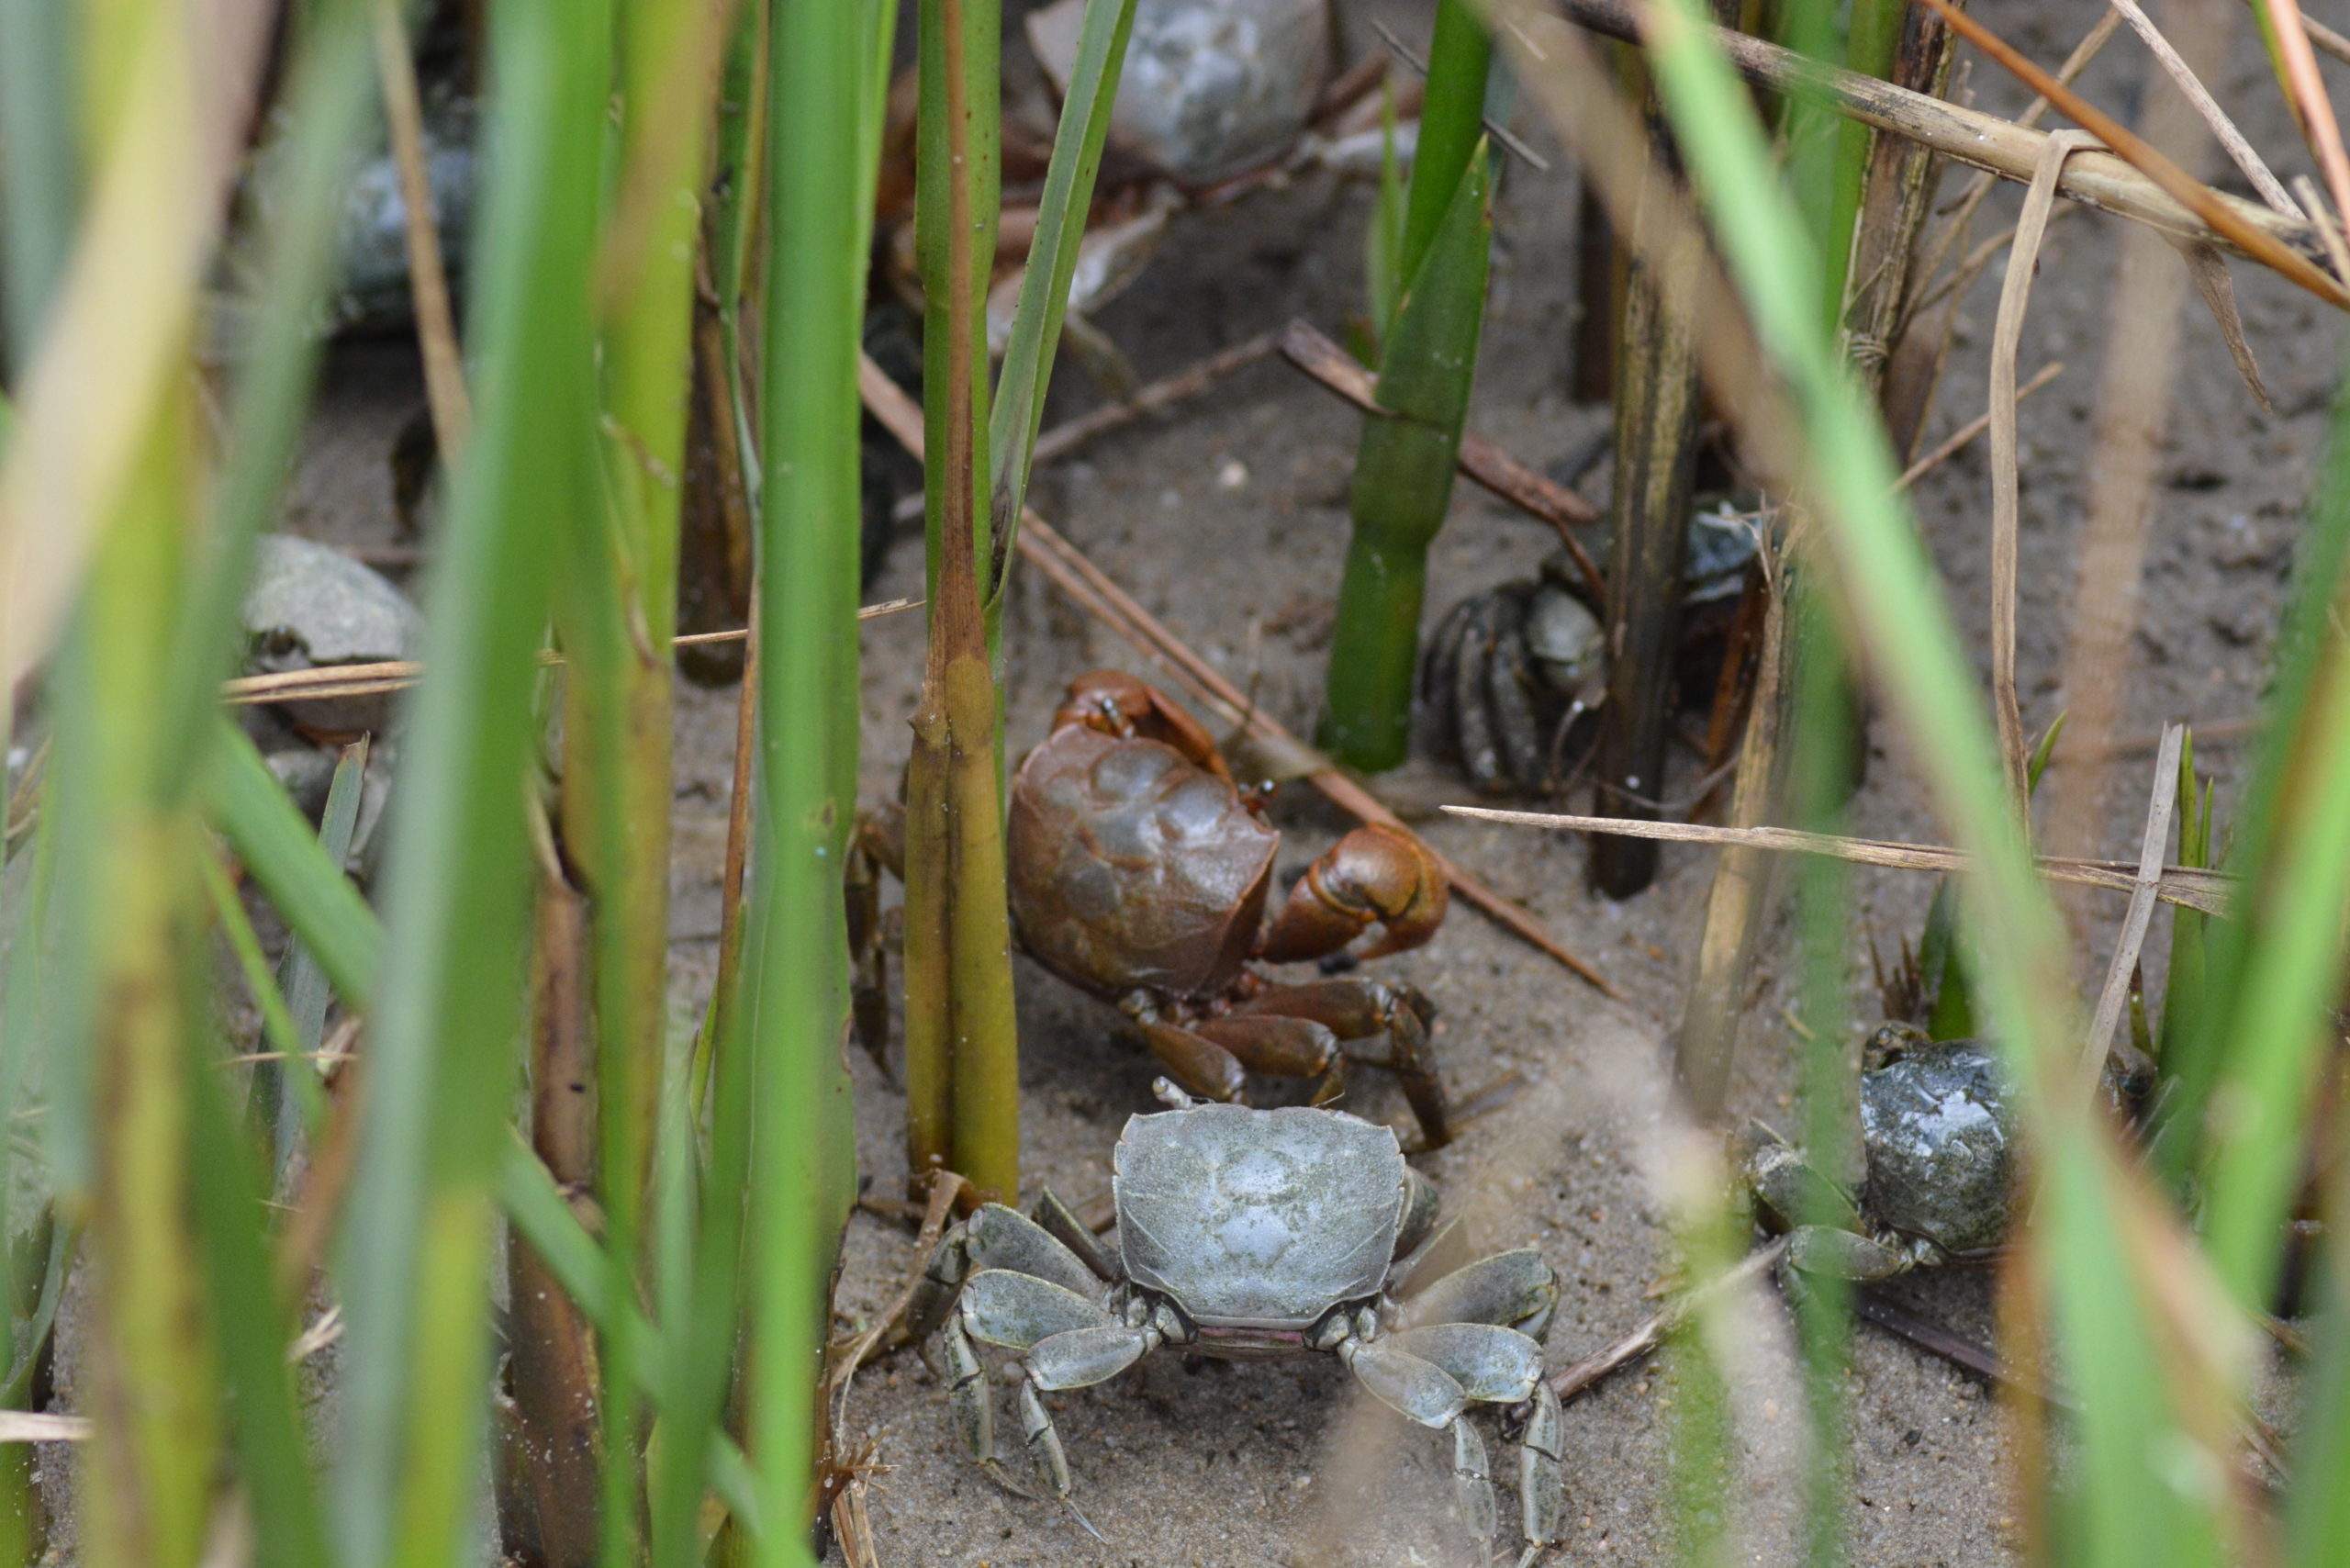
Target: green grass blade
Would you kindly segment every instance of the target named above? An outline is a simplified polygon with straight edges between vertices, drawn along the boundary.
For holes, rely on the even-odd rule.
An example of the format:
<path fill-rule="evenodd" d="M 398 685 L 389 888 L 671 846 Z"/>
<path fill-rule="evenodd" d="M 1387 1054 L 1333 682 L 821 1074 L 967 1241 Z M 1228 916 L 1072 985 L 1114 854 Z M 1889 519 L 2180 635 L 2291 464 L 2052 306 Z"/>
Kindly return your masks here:
<path fill-rule="evenodd" d="M 281 969 L 285 994 L 301 1057 L 287 1066 L 288 1097 L 278 1112 L 278 1172 L 282 1177 L 296 1144 L 297 1117 L 314 1133 L 321 1129 L 326 1105 L 317 1069 L 309 1060 L 322 1046 L 332 988 L 324 969 L 305 944 L 297 940 L 290 944 Z M 331 779 L 318 836 L 330 866 L 338 870 L 348 863 L 365 785 L 365 767 L 369 744 L 364 738 L 344 748 Z"/>
<path fill-rule="evenodd" d="M 427 674 L 411 710 L 386 877 L 386 942 L 358 1168 L 341 1238 L 339 1271 L 348 1318 L 338 1522 L 347 1553 L 358 1568 L 436 1568 L 456 1558 L 474 1513 L 483 1428 L 491 1182 L 514 1082 L 530 890 L 521 791 L 533 752 L 536 645 L 549 599 L 549 569 L 577 518 L 600 501 L 585 485 L 594 442 L 589 281 L 601 195 L 612 32 L 610 6 L 593 0 L 506 0 L 491 9 L 487 148 L 467 327 L 476 355 L 476 425 L 454 472 L 427 614 Z"/>
<path fill-rule="evenodd" d="M 1008 540 L 1016 532 L 1060 332 L 1113 107 L 1135 11 L 1135 0 L 1087 0 L 1075 61 L 1061 110 L 1026 268 L 990 414 L 991 526 Z M 1008 568 L 987 589 L 990 614 L 998 613 L 1009 579 Z"/>
<path fill-rule="evenodd" d="M 310 1447 L 286 1354 L 295 1330 L 276 1291 L 265 1224 L 268 1182 L 261 1161 L 241 1133 L 218 1075 L 221 1069 L 191 1054 L 187 1063 L 190 1128 L 187 1177 L 213 1321 L 217 1325 L 238 1464 L 252 1503 L 256 1562 L 263 1568 L 330 1568 L 335 1562 L 310 1461 Z"/>
<path fill-rule="evenodd" d="M 1411 279 L 1383 348 L 1376 397 L 1393 417 L 1366 419 L 1352 487 L 1353 532 L 1342 578 L 1326 677 L 1324 744 L 1352 767 L 1377 771 L 1399 765 L 1406 749 L 1427 552 L 1449 508 L 1483 315 L 1491 239 L 1486 160 L 1481 145 L 1458 183 L 1443 223 Z M 1427 165 L 1416 172 L 1415 192 Z"/>
<path fill-rule="evenodd" d="M 761 1475 L 762 1563 L 803 1563 L 817 1435 L 813 1424 L 829 1259 L 855 1185 L 853 1136 L 838 1054 L 847 1018 L 847 949 L 841 865 L 855 806 L 860 417 L 856 387 L 863 296 L 859 148 L 869 51 L 855 10 L 822 0 L 775 0 L 769 108 L 769 234 L 760 618 L 757 837 L 736 1042 L 751 1071 L 722 1076 L 722 1092 L 754 1095 L 750 1230 L 744 1272 L 752 1317 L 752 1447 Z"/>
<path fill-rule="evenodd" d="M 1373 350 L 1382 348 L 1392 331 L 1403 279 L 1402 249 L 1406 191 L 1397 152 L 1394 96 L 1392 79 L 1382 83 L 1382 162 L 1373 212 L 1366 235 L 1366 278 Z"/>
<path fill-rule="evenodd" d="M 2208 1233 L 2224 1275 L 2244 1304 L 2265 1304 L 2280 1260 L 2281 1226 L 2300 1178 L 2319 1068 L 2331 1034 L 2323 1011 L 2339 992 L 2342 913 L 2350 884 L 2350 649 L 2341 621 L 2350 587 L 2350 398 L 2342 395 L 2294 571 L 2260 750 L 2237 812 L 2231 867 L 2244 881 L 2240 917 L 2210 928 L 2199 1029 L 2182 1037 L 2194 1047 L 2174 1065 L 2176 1114 L 2166 1142 L 2175 1163 L 2201 1137 Z"/>
<path fill-rule="evenodd" d="M 2329 1249 L 2325 1260 L 2327 1303 L 2318 1325 L 2315 1353 L 2304 1375 L 2302 1416 L 2292 1461 L 2302 1483 L 2294 1486 L 2286 1508 L 2287 1562 L 2298 1568 L 2328 1568 L 2350 1560 L 2350 1489 L 2338 1483 L 2350 1470 L 2350 1260 L 2337 1245 Z M 2337 1214 L 2342 1194 L 2338 1182 L 2333 1195 Z"/>
<path fill-rule="evenodd" d="M 2170 1378 L 2147 1375 L 2164 1365 L 2132 1282 L 2139 1260 L 2118 1243 L 2130 1195 L 2105 1134 L 2083 1099 L 2055 1021 L 2066 1016 L 2065 948 L 2052 904 L 2033 877 L 2018 824 L 2001 802 L 1989 728 L 1915 528 L 1892 487 L 1897 470 L 1884 436 L 1839 363 L 1820 320 L 1818 262 L 1774 171 L 1751 101 L 1702 28 L 1692 0 L 1675 0 L 1654 12 L 1650 50 L 1659 89 L 1765 350 L 1785 384 L 1804 436 L 1800 476 L 1819 507 L 1848 588 L 1847 605 L 1928 776 L 1935 803 L 1978 867 L 1967 902 L 1984 971 L 1978 977 L 2022 1095 L 2027 1125 L 2042 1156 L 2039 1255 L 2047 1270 L 2068 1371 L 2083 1401 L 2085 1562 L 2210 1562 L 2216 1554 L 2210 1515 L 2168 1484 L 2185 1433 Z"/>
<path fill-rule="evenodd" d="M 2336 634 L 2322 661 L 2274 830 L 2279 857 L 2252 890 L 2260 937 L 2242 958 L 2228 1022 L 2229 1058 L 2214 1083 L 2204 1221 L 2221 1275 L 2248 1310 L 2266 1310 L 2283 1260 L 2285 1226 L 2301 1184 L 2324 1070 L 2340 1035 L 2328 1012 L 2343 983 L 2343 913 L 2350 890 L 2350 638 Z M 2336 469 L 2334 483 L 2350 485 L 2350 471 Z"/>
<path fill-rule="evenodd" d="M 1398 260 L 1398 277 L 1415 279 L 1457 202 L 1457 192 L 1474 163 L 1481 178 L 1485 177 L 1483 115 L 1491 64 L 1491 40 L 1483 24 L 1461 0 L 1438 0 L 1429 50 L 1428 70 Z"/>
<path fill-rule="evenodd" d="M 318 326 L 334 278 L 335 249 L 352 164 L 374 117 L 369 35 L 364 0 L 322 0 L 310 7 L 287 91 L 287 157 L 273 167 L 278 178 L 258 194 L 265 230 L 258 305 L 230 391 L 229 423 L 211 522 L 177 615 L 162 755 L 179 760 L 170 801 L 198 778 L 218 682 L 234 671 L 238 609 L 251 575 L 255 538 L 274 520 L 303 426 L 321 342 Z"/>
<path fill-rule="evenodd" d="M 0 0 L 0 149 L 6 150 L 6 167 L 0 169 L 0 337 L 7 345 L 10 375 L 28 364 L 52 297 L 66 272 L 79 198 L 78 84 L 84 79 L 76 51 L 79 8 L 52 0 Z"/>
<path fill-rule="evenodd" d="M 214 857 L 205 857 L 201 872 L 215 917 L 228 940 L 234 959 L 262 1016 L 264 1047 L 285 1059 L 282 1062 L 259 1065 L 291 1069 L 300 1067 L 301 1046 L 293 1017 L 226 868 Z M 255 1071 L 256 1089 L 273 1081 L 275 1075 Z"/>
<path fill-rule="evenodd" d="M 2201 913 L 2180 906 L 2173 910 L 2171 955 L 2157 1036 L 2156 1060 L 2166 1071 L 2183 1047 L 2179 1042 L 2198 1032 L 2207 983 L 2207 919 Z M 2177 863 L 2189 868 L 2210 866 L 2210 796 L 2208 787 L 2198 796 L 2192 730 L 2185 735 L 2179 762 Z"/>
<path fill-rule="evenodd" d="M 229 720 L 217 719 L 221 730 L 209 776 L 207 801 L 216 823 L 251 875 L 335 989 L 354 1006 L 364 1010 L 375 997 L 381 947 L 377 919 L 291 801 L 251 740 Z"/>

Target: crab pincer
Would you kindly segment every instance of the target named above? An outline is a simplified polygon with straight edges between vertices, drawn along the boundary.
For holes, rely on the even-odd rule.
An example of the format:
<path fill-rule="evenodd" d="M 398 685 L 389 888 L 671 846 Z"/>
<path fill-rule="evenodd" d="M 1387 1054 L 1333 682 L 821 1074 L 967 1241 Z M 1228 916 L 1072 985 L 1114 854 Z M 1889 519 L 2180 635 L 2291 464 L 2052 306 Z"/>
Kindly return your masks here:
<path fill-rule="evenodd" d="M 1448 886 L 1441 863 L 1416 836 L 1376 822 L 1352 830 L 1311 865 L 1259 942 L 1259 956 L 1273 963 L 1301 961 L 1337 951 L 1376 924 L 1383 927 L 1382 936 L 1360 956 L 1373 959 L 1425 944 L 1441 924 L 1448 907 Z"/>

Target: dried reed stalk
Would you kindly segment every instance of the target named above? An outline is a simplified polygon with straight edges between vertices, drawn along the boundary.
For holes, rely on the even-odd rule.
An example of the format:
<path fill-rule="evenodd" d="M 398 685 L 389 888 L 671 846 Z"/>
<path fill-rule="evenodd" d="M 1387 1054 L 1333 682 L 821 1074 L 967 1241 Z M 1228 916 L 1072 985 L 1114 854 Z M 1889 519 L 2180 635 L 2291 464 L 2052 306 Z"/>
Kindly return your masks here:
<path fill-rule="evenodd" d="M 327 666 L 308 669 L 231 678 L 221 685 L 221 700 L 235 706 L 389 693 L 417 685 L 426 667 L 419 661 L 381 661 L 367 663 Z M 751 636 L 750 628 L 686 634 L 673 638 L 673 646 L 685 647 L 746 642 Z M 860 608 L 858 620 L 869 620 L 923 607 L 923 599 L 899 599 Z M 565 661 L 549 650 L 539 656 L 543 667 L 558 667 Z"/>
<path fill-rule="evenodd" d="M 2138 877 L 2082 1053 L 2084 1092 L 2092 1087 L 2101 1070 L 2125 1004 L 2156 899 L 2178 789 L 2184 726 L 2165 725 L 2154 766 L 2154 782 L 2142 844 Z"/>
<path fill-rule="evenodd" d="M 2288 219 L 2257 204 L 2210 190 L 2155 155 L 2165 174 L 2159 179 L 2117 153 L 2086 153 L 2072 162 L 2058 189 L 2065 198 L 2186 238 L 2203 241 L 2268 265 L 2332 304 L 2350 303 L 2350 291 L 2318 269 L 2311 259 L 2324 253 L 2311 225 Z M 1919 142 L 1948 158 L 2020 184 L 2030 181 L 2045 133 L 1871 78 L 1809 62 L 1794 52 L 1740 33 L 1717 30 L 1713 38 L 1738 72 L 1753 84 L 1779 92 L 1801 85 L 1838 112 Z M 2118 150 L 2146 151 L 2143 142 L 1959 14 L 1953 26 L 2086 126 Z M 1567 19 L 1606 37 L 1638 40 L 1640 11 L 1628 0 L 1557 0 L 1557 8 Z M 1950 16 L 1947 0 L 1924 0 Z"/>
<path fill-rule="evenodd" d="M 2218 142 L 2260 196 L 2277 211 L 2288 218 L 2303 218 L 2307 217 L 2185 60 L 2134 0 L 2109 0 L 2114 11 L 2126 21 L 2199 114 Z"/>
<path fill-rule="evenodd" d="M 374 10 L 375 53 L 403 202 L 410 294 L 426 383 L 429 411 L 442 465 L 453 464 L 471 427 L 471 409 L 458 343 L 454 315 L 425 153 L 419 86 L 399 0 L 375 0 Z"/>
<path fill-rule="evenodd" d="M 1447 814 L 1555 830 L 1633 835 L 1662 840 L 1824 855 L 1851 862 L 1889 868 L 1942 872 L 1967 870 L 1972 863 L 1963 852 L 1952 848 L 1812 833 L 1775 826 L 1735 827 L 1708 824 L 1632 821 L 1561 813 L 1542 813 L 1448 804 L 1441 808 Z M 2219 871 L 2169 865 L 2160 868 L 2155 895 L 2163 901 L 2221 916 L 2229 915 L 2236 879 Z M 2046 856 L 2035 857 L 2038 871 L 2053 882 L 2119 891 L 2134 891 L 2143 881 L 2136 866 L 2121 862 Z"/>
<path fill-rule="evenodd" d="M 2028 817 L 2030 789 L 2027 778 L 2029 748 L 2020 716 L 2016 668 L 2020 510 L 2016 364 L 2017 348 L 2058 180 L 2068 156 L 2094 144 L 2094 139 L 2077 130 L 2052 134 L 2027 194 L 2014 233 L 1993 332 L 1988 409 L 1993 492 L 1991 543 L 1991 691 L 2004 776 L 2011 805 L 2020 818 Z"/>

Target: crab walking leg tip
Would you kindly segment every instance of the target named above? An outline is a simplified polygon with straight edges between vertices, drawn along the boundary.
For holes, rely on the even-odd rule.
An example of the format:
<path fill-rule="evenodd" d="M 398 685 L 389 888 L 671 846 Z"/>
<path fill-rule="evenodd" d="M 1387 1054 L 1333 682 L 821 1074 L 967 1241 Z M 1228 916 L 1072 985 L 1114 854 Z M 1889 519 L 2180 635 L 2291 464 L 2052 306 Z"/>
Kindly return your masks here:
<path fill-rule="evenodd" d="M 1491 1481 L 1486 1450 L 1482 1437 L 1465 1417 L 1456 1417 L 1451 1426 L 1454 1443 L 1453 1470 L 1457 1505 L 1465 1525 L 1481 1543 L 1490 1543 L 1497 1529 L 1497 1504 Z"/>
<path fill-rule="evenodd" d="M 1038 1476 L 1047 1484 L 1055 1497 L 1067 1505 L 1069 1501 L 1071 1485 L 1065 1452 L 1035 1383 L 1024 1374 L 1020 1384 L 1019 1402 L 1024 1437 Z"/>
<path fill-rule="evenodd" d="M 1070 1515 L 1086 1531 L 1105 1546 L 1113 1546 L 1113 1542 L 1080 1511 L 1069 1498 L 1065 1496 L 1059 1499 Z"/>
<path fill-rule="evenodd" d="M 1564 1495 L 1562 1459 L 1563 1418 L 1559 1398 L 1547 1382 L 1538 1382 L 1520 1444 L 1520 1488 L 1523 1514 L 1523 1532 L 1529 1543 L 1529 1557 L 1557 1540 L 1562 1531 Z"/>
<path fill-rule="evenodd" d="M 964 1440 L 964 1449 L 992 1475 L 996 1470 L 996 1418 L 987 1400 L 987 1371 L 971 1344 L 960 1316 L 947 1319 L 947 1409 L 954 1418 L 954 1434 Z"/>

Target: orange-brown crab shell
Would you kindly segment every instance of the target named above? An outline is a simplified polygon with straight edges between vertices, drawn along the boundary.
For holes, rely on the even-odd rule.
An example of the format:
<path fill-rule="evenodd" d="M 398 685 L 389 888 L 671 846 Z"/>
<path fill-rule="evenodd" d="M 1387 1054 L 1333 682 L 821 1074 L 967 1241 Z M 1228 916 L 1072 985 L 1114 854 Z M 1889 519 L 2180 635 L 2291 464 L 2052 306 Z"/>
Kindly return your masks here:
<path fill-rule="evenodd" d="M 1025 758 L 1013 783 L 1008 827 L 1011 910 L 1026 950 L 1069 982 L 1113 1001 L 1137 989 L 1192 999 L 1220 995 L 1235 982 L 1250 955 L 1262 918 L 1279 834 L 1246 809 L 1234 787 L 1159 741 L 1112 736 L 1074 722 L 1058 731 Z"/>

